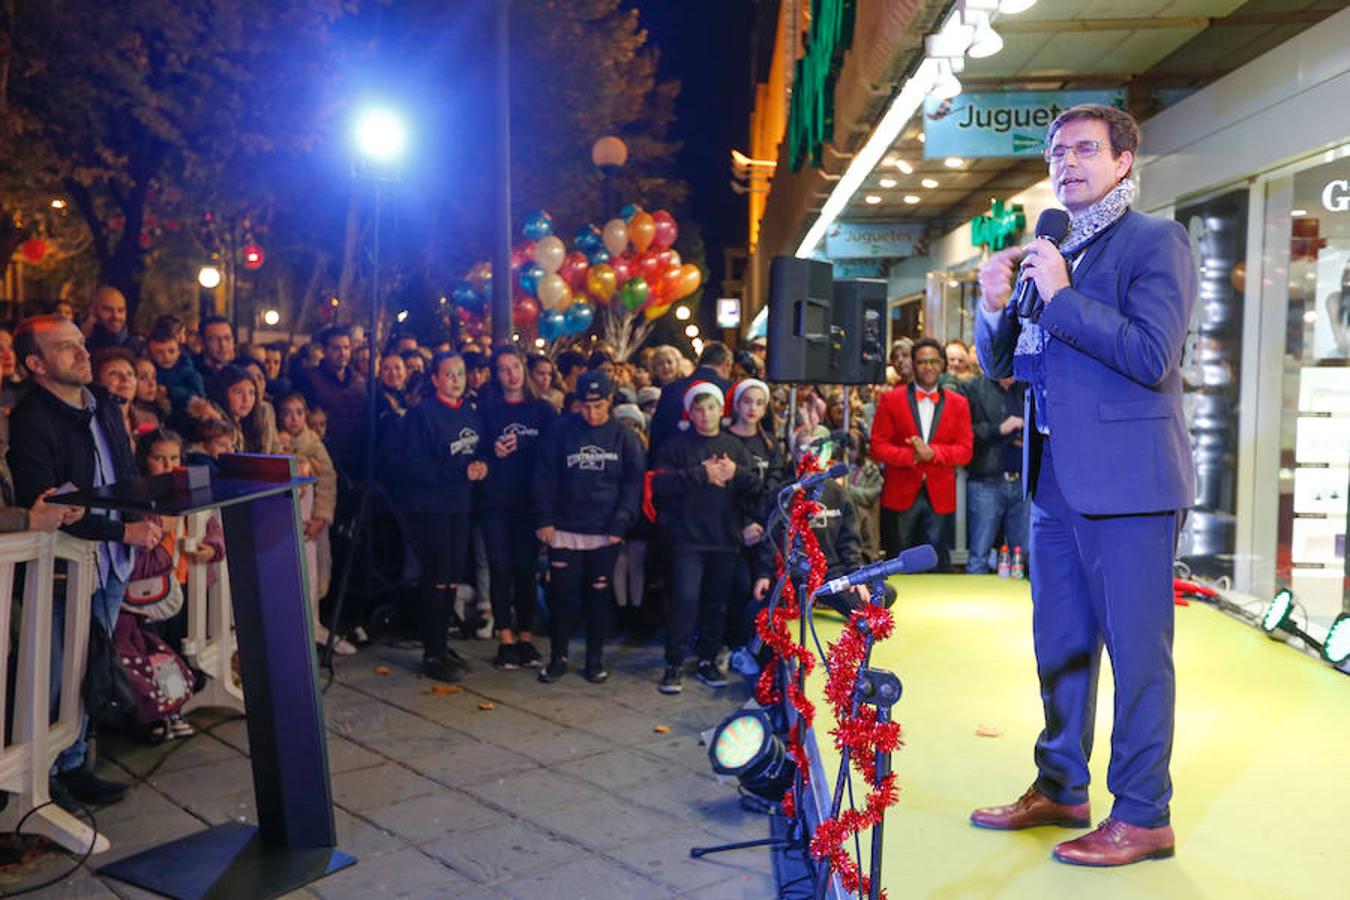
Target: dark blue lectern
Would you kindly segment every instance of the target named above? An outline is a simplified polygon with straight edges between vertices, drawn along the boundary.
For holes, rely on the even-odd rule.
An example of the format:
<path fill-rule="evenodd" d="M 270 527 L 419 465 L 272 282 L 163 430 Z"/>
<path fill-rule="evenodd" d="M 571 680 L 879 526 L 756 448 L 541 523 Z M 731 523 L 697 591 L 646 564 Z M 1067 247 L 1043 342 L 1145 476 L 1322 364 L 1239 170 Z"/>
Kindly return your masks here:
<path fill-rule="evenodd" d="M 98 873 L 176 898 L 277 897 L 356 862 L 354 857 L 337 850 L 325 737 L 303 559 L 298 490 L 313 480 L 295 477 L 293 459 L 279 456 L 229 455 L 220 457 L 220 474 L 208 478 L 202 469 L 186 470 L 61 496 L 60 503 L 176 516 L 218 506 L 225 536 L 256 801 L 258 826 L 229 822 L 102 867 Z"/>

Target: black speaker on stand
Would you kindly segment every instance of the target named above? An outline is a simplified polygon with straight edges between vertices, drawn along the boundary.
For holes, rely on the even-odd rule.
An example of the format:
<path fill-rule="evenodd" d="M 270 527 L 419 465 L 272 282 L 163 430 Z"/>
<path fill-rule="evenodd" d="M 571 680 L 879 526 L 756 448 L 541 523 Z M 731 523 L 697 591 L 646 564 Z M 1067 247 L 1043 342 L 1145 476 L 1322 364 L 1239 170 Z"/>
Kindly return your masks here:
<path fill-rule="evenodd" d="M 833 286 L 832 337 L 829 383 L 847 385 L 882 384 L 885 380 L 886 351 L 885 344 L 885 321 L 887 301 L 887 281 L 873 279 L 836 281 Z"/>
<path fill-rule="evenodd" d="M 832 307 L 834 298 L 833 266 L 829 263 L 790 257 L 776 257 L 771 261 L 769 308 L 767 335 L 767 376 L 771 382 L 826 382 L 830 376 Z"/>

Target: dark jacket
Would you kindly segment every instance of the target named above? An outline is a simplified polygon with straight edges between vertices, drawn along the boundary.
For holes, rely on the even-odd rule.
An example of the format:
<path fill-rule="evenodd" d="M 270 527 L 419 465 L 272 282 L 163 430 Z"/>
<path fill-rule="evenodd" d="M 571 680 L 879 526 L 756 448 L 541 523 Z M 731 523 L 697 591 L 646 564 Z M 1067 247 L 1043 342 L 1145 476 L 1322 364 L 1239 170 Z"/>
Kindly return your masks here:
<path fill-rule="evenodd" d="M 548 400 L 528 399 L 512 404 L 499 399 L 480 410 L 485 426 L 485 456 L 490 460 L 490 473 L 480 487 L 480 508 L 484 510 L 515 512 L 527 511 L 531 508 L 533 480 L 541 440 L 558 415 Z M 503 458 L 496 456 L 494 444 L 508 434 L 516 434 L 516 451 Z"/>
<path fill-rule="evenodd" d="M 35 386 L 11 414 L 11 444 L 7 458 L 13 476 L 17 506 L 30 507 L 44 490 L 70 483 L 81 489 L 93 488 L 95 481 L 96 451 L 89 421 L 96 415 L 113 457 L 113 470 L 118 482 L 137 477 L 137 468 L 120 407 L 100 385 L 91 385 L 88 389 L 94 400 L 95 411 L 72 407 L 46 389 Z M 76 537 L 88 540 L 122 542 L 124 523 L 109 520 L 97 511 L 92 511 L 79 521 L 62 529 Z"/>
<path fill-rule="evenodd" d="M 964 384 L 964 392 L 970 401 L 971 419 L 974 442 L 973 456 L 967 468 L 969 479 L 1000 479 L 1005 471 L 1020 472 L 1022 429 L 1018 429 L 1007 435 L 1000 434 L 1000 425 L 1010 415 L 1022 416 L 1024 385 L 1016 381 L 1006 393 L 995 380 L 980 377 Z M 1015 463 L 1009 468 L 1008 461 Z"/>
<path fill-rule="evenodd" d="M 116 333 L 109 330 L 100 322 L 96 322 L 86 341 L 86 348 L 91 354 L 107 347 L 123 347 L 137 356 L 144 355 L 146 345 L 126 328 Z"/>
<path fill-rule="evenodd" d="M 688 388 L 696 382 L 709 382 L 717 385 L 724 395 L 731 389 L 731 383 L 721 377 L 711 368 L 699 366 L 689 377 L 676 380 L 663 387 L 649 430 L 650 448 L 654 456 L 662 444 L 679 434 L 679 426 L 683 413 L 683 397 Z"/>
<path fill-rule="evenodd" d="M 474 460 L 486 460 L 486 439 L 480 416 L 467 402 L 461 401 L 459 407 L 453 407 L 432 396 L 407 413 L 404 420 L 402 437 L 405 504 L 410 512 L 422 514 L 468 514 L 473 506 L 474 484 L 468 479 L 467 468 Z"/>
<path fill-rule="evenodd" d="M 592 427 L 577 415 L 565 414 L 557 419 L 546 433 L 540 446 L 533 484 L 533 493 L 537 525 L 580 534 L 605 534 L 622 538 L 637 519 L 641 504 L 646 455 L 636 434 L 628 427 L 612 419 L 599 427 Z"/>
<path fill-rule="evenodd" d="M 317 367 L 300 369 L 297 385 L 310 404 L 321 406 L 328 414 L 328 428 L 326 440 L 335 464 L 341 473 L 351 479 L 364 479 L 365 437 L 365 424 L 367 413 L 366 381 L 349 365 L 341 379 L 331 372 L 325 363 Z"/>
<path fill-rule="evenodd" d="M 821 509 L 811 517 L 810 526 L 827 564 L 826 579 L 835 578 L 851 572 L 863 565 L 861 542 L 856 509 L 846 490 L 831 478 L 822 484 L 819 499 Z M 777 560 L 767 540 L 759 545 L 761 549 L 755 556 L 755 578 L 777 578 Z"/>
<path fill-rule="evenodd" d="M 762 525 L 767 522 L 779 489 L 790 480 L 790 467 L 785 454 L 777 440 L 770 436 L 761 428 L 751 437 L 741 437 L 728 430 L 727 434 L 741 442 L 748 455 L 756 478 L 755 497 L 751 507 L 753 520 Z"/>
<path fill-rule="evenodd" d="M 185 410 L 189 399 L 194 396 L 205 397 L 206 393 L 203 377 L 196 367 L 186 355 L 181 355 L 173 368 L 164 369 L 156 365 L 158 382 L 165 387 L 174 412 L 181 413 Z"/>
<path fill-rule="evenodd" d="M 677 548 L 737 553 L 743 544 L 741 531 L 752 520 L 758 495 L 758 475 L 740 439 L 725 432 L 712 436 L 701 435 L 691 430 L 677 434 L 657 451 L 651 482 L 660 522 L 670 540 Z M 734 479 L 723 488 L 709 484 L 703 460 L 724 454 L 736 464 Z"/>

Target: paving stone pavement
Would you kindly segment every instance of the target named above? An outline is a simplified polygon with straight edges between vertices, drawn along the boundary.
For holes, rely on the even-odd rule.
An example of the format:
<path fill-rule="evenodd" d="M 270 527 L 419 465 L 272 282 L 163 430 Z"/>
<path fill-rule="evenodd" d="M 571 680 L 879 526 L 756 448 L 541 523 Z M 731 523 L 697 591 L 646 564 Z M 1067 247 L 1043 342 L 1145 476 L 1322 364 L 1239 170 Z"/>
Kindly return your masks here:
<path fill-rule="evenodd" d="M 380 646 L 337 661 L 337 677 L 323 695 L 339 847 L 359 858 L 358 864 L 290 895 L 296 898 L 594 898 L 768 898 L 777 895 L 770 851 L 754 848 L 692 861 L 690 846 L 766 837 L 768 818 L 741 809 L 734 787 L 714 780 L 699 736 L 749 697 L 750 685 L 734 674 L 731 687 L 715 691 L 687 676 L 684 693 L 671 698 L 656 691 L 662 653 L 654 644 L 616 644 L 607 660 L 612 679 L 599 687 L 572 673 L 554 685 L 539 684 L 533 671 L 500 672 L 490 666 L 493 642 L 456 642 L 456 648 L 475 664 L 458 694 L 438 695 L 416 671 L 420 652 Z M 101 740 L 101 775 L 136 782 L 124 802 L 96 811 L 97 822 L 114 846 L 57 885 L 28 896 L 72 898 L 142 898 L 150 894 L 92 873 L 98 865 L 230 819 L 255 821 L 244 723 L 212 710 L 192 716 L 201 735 L 151 748 L 114 735 Z M 53 853 L 0 875 L 0 894 L 55 876 L 73 864 L 70 855 Z"/>

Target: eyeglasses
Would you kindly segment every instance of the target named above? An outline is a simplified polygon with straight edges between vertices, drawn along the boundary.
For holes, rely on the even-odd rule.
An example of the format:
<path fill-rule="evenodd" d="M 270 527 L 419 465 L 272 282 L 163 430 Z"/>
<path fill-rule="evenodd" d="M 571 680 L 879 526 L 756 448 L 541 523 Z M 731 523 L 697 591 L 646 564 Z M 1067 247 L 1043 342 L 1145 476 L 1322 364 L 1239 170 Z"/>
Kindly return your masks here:
<path fill-rule="evenodd" d="M 914 360 L 913 365 L 917 366 L 934 367 L 940 367 L 943 365 L 943 361 L 939 358 L 937 359 L 932 359 Z"/>
<path fill-rule="evenodd" d="M 1071 150 L 1078 160 L 1094 158 L 1102 149 L 1102 142 L 1095 140 L 1085 140 L 1069 144 L 1058 144 L 1043 150 L 1043 156 L 1046 161 L 1052 163 L 1061 163 Z"/>

